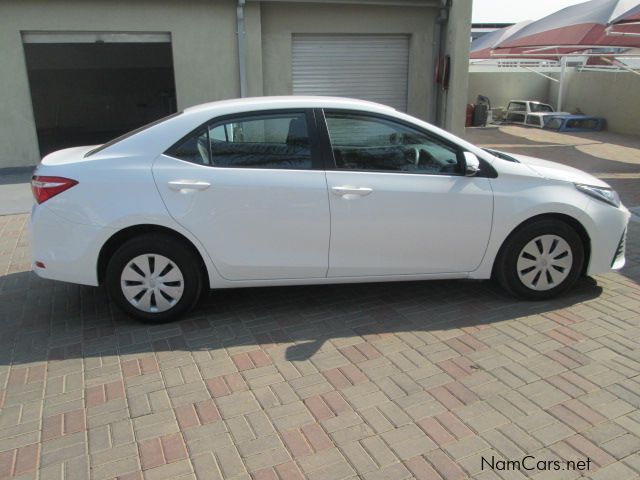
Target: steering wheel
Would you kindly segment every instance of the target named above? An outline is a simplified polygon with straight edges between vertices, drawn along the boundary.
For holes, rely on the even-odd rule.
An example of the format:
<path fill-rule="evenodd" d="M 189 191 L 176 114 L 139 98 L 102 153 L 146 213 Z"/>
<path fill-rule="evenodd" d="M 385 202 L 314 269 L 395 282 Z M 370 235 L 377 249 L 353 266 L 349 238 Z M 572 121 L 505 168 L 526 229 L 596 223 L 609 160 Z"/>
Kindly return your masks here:
<path fill-rule="evenodd" d="M 418 163 L 415 165 L 426 167 L 433 169 L 439 169 L 440 165 L 435 158 L 431 153 L 424 149 L 419 149 Z"/>
<path fill-rule="evenodd" d="M 407 157 L 410 163 L 414 164 L 415 166 L 419 166 L 420 162 L 420 159 L 421 151 L 419 147 L 408 147 L 408 153 Z"/>

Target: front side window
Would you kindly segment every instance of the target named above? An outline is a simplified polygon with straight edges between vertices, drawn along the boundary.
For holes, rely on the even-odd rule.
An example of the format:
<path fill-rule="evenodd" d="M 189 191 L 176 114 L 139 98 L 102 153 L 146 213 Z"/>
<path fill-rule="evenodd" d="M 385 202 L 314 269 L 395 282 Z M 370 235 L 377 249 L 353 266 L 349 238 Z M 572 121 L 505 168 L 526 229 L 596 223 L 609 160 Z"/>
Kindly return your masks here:
<path fill-rule="evenodd" d="M 456 147 L 423 132 L 392 120 L 376 117 L 356 114 L 335 112 L 326 112 L 325 117 L 337 169 L 347 170 L 363 170 L 431 174 L 453 174 L 461 172 L 459 157 L 459 151 Z"/>
<path fill-rule="evenodd" d="M 233 118 L 227 121 L 215 122 L 196 131 L 170 149 L 167 153 L 177 158 L 199 164 L 233 168 L 303 169 L 312 169 L 312 164 L 309 137 L 305 112 L 298 113 L 268 114 L 253 114 L 249 116 Z"/>

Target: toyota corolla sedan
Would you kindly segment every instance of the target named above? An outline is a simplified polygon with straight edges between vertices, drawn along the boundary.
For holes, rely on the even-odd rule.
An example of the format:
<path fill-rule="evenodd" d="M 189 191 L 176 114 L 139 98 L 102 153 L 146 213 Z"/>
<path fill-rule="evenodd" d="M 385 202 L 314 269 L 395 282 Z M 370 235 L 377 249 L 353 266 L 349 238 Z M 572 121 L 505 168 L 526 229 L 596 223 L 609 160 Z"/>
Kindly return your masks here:
<path fill-rule="evenodd" d="M 105 285 L 113 301 L 128 314 L 144 321 L 161 322 L 174 319 L 193 308 L 204 289 L 288 285 L 440 279 L 496 279 L 510 294 L 523 299 L 547 299 L 569 289 L 578 278 L 623 267 L 626 229 L 630 214 L 607 184 L 582 171 L 543 160 L 482 149 L 418 119 L 382 105 L 357 100 L 322 97 L 268 97 L 216 102 L 192 107 L 102 145 L 65 149 L 46 156 L 33 174 L 32 187 L 36 201 L 30 218 L 34 270 L 41 277 L 91 286 Z"/>

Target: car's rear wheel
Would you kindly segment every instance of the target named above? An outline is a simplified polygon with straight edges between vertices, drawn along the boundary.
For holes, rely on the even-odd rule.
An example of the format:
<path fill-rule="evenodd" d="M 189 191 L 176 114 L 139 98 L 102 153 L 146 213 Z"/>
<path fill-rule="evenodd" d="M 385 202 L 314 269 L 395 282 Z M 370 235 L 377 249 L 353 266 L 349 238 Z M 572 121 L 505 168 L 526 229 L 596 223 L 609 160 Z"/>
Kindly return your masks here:
<path fill-rule="evenodd" d="M 512 234 L 507 240 L 501 251 L 496 263 L 495 274 L 498 281 L 510 294 L 520 298 L 535 300 L 541 300 L 554 297 L 570 288 L 579 277 L 582 271 L 584 259 L 584 248 L 580 235 L 569 225 L 557 219 L 542 219 L 523 226 Z"/>
<path fill-rule="evenodd" d="M 161 323 L 174 320 L 190 310 L 197 301 L 203 286 L 202 273 L 197 257 L 184 243 L 170 236 L 161 234 L 145 234 L 128 241 L 116 250 L 109 262 L 106 272 L 106 285 L 112 299 L 127 314 L 140 320 L 152 323 Z"/>

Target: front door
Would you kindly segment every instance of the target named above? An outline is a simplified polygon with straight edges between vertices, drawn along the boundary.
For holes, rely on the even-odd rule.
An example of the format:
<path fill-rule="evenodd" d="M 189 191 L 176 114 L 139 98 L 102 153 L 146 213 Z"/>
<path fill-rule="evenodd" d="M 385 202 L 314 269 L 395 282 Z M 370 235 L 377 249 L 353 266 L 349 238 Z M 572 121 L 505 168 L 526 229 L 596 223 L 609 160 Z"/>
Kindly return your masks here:
<path fill-rule="evenodd" d="M 221 276 L 230 280 L 296 279 L 325 277 L 327 273 L 330 223 L 325 173 L 319 166 L 313 143 L 314 122 L 312 111 L 279 112 L 244 114 L 205 125 L 155 160 L 153 172 L 160 193 L 172 217 L 199 239 L 208 252 Z"/>
<path fill-rule="evenodd" d="M 469 272 L 475 270 L 480 264 L 487 246 L 492 225 L 493 197 L 489 179 L 462 175 L 462 152 L 459 147 L 429 132 L 423 131 L 391 118 L 344 111 L 325 111 L 326 123 L 336 168 L 327 172 L 331 214 L 331 235 L 328 277 L 408 275 Z"/>

